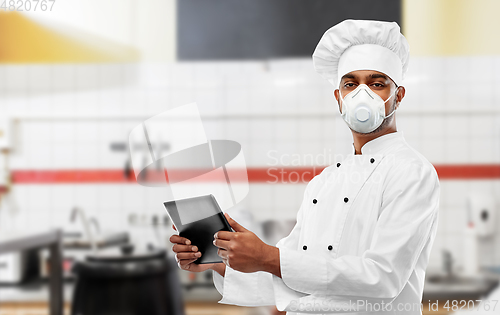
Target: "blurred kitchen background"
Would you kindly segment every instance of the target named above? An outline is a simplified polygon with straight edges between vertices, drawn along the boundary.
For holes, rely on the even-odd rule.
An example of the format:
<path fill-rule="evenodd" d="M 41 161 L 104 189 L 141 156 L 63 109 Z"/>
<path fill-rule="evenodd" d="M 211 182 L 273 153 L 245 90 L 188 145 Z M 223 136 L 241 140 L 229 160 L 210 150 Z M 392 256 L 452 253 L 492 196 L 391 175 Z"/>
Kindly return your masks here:
<path fill-rule="evenodd" d="M 162 204 L 166 197 L 163 188 L 142 187 L 136 183 L 129 156 L 128 136 L 132 128 L 153 115 L 196 101 L 209 139 L 231 139 L 241 144 L 248 170 L 249 188 L 247 198 L 228 212 L 271 244 L 287 234 L 293 225 L 308 180 L 350 152 L 353 138 L 339 115 L 331 85 L 314 72 L 311 55 L 323 32 L 346 17 L 398 21 L 411 47 L 410 67 L 405 82 L 406 96 L 397 115 L 398 127 L 410 144 L 430 160 L 437 169 L 441 184 L 440 223 L 427 273 L 423 303 L 456 299 L 500 299 L 497 286 L 500 275 L 500 223 L 497 219 L 500 185 L 500 46 L 498 38 L 500 2 L 493 0 L 288 1 L 172 0 L 72 0 L 42 1 L 34 12 L 35 2 L 21 1 L 14 6 L 0 9 L 0 314 L 61 314 L 61 304 L 67 313 L 84 314 L 104 314 L 106 307 L 127 307 L 119 300 L 139 299 L 133 283 L 155 301 L 155 311 L 142 311 L 129 314 L 270 314 L 273 308 L 237 308 L 216 303 L 221 297 L 212 285 L 211 272 L 195 274 L 177 269 L 168 239 L 173 230 Z M 83 309 L 90 304 L 101 305 L 102 313 Z M 442 314 L 451 312 L 440 305 L 439 310 L 425 313 Z"/>

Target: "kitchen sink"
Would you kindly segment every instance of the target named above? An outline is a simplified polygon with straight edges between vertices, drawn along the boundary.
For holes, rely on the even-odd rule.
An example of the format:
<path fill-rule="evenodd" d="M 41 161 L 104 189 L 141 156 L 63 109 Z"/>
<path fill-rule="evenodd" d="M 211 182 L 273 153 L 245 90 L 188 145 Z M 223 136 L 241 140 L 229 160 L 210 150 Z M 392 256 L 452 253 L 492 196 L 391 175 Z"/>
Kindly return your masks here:
<path fill-rule="evenodd" d="M 431 283 L 444 284 L 454 285 L 471 286 L 480 286 L 487 285 L 492 281 L 494 282 L 494 280 L 489 280 L 484 278 L 474 278 L 466 277 L 450 276 L 446 276 L 438 275 L 436 276 L 432 276 L 428 277 L 427 281 Z"/>
<path fill-rule="evenodd" d="M 495 277 L 483 275 L 479 275 L 475 277 L 455 275 L 445 275 L 440 274 L 436 275 L 426 275 L 423 297 L 424 300 L 431 299 L 431 300 L 442 299 L 479 299 L 485 296 L 490 292 L 498 285 L 499 281 L 498 277 Z"/>
<path fill-rule="evenodd" d="M 103 248 L 128 244 L 129 240 L 129 236 L 128 232 L 110 232 L 95 236 L 96 248 Z M 63 249 L 91 249 L 91 244 L 89 240 L 83 237 L 82 233 L 76 233 L 66 232 L 63 237 Z"/>

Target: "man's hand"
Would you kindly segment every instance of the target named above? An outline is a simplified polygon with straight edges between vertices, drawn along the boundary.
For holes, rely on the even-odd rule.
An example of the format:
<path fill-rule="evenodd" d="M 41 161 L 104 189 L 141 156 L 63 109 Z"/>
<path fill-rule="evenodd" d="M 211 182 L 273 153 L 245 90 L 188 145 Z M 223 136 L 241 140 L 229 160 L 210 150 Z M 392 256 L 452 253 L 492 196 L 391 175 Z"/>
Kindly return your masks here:
<path fill-rule="evenodd" d="M 236 270 L 249 273 L 259 271 L 266 271 L 281 277 L 279 261 L 279 249 L 273 246 L 267 245 L 252 232 L 246 229 L 235 221 L 226 213 L 226 218 L 235 232 L 220 231 L 215 234 L 214 246 L 219 247 L 218 254 L 226 265 Z"/>
<path fill-rule="evenodd" d="M 193 272 L 201 272 L 209 269 L 213 269 L 223 276 L 225 272 L 225 265 L 221 263 L 205 264 L 194 264 L 193 262 L 202 256 L 200 251 L 199 253 L 197 246 L 191 245 L 191 241 L 187 239 L 178 235 L 172 235 L 170 238 L 170 242 L 174 244 L 172 249 L 175 254 L 175 258 L 178 264 L 179 268 L 185 270 Z M 172 226 L 175 231 L 175 226 Z"/>
<path fill-rule="evenodd" d="M 194 264 L 193 262 L 202 256 L 200 251 L 199 253 L 197 246 L 191 245 L 191 241 L 187 239 L 178 235 L 172 235 L 170 238 L 170 242 L 174 244 L 171 250 L 176 254 L 175 257 L 179 267 L 181 269 L 193 272 L 199 272 L 204 271 L 211 268 L 213 264 Z"/>

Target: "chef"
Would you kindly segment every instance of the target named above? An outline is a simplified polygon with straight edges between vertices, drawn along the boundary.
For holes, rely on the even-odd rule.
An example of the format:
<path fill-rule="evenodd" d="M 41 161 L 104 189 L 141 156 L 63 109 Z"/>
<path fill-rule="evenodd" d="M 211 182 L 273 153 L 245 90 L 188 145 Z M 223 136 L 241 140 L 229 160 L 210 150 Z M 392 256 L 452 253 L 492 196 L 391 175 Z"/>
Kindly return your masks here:
<path fill-rule="evenodd" d="M 212 269 L 216 288 L 222 295 L 221 303 L 248 306 L 274 305 L 290 314 L 316 313 L 393 314 L 421 314 L 421 302 L 426 268 L 438 225 L 439 183 L 435 169 L 424 157 L 408 145 L 400 131 L 396 127 L 396 112 L 405 94 L 402 80 L 408 67 L 409 47 L 396 22 L 346 20 L 325 31 L 313 54 L 314 69 L 334 86 L 333 93 L 341 115 L 353 135 L 353 152 L 343 160 L 327 167 L 308 183 L 296 219 L 296 224 L 290 234 L 273 246 L 267 245 L 254 234 L 225 214 L 235 232 L 218 231 L 213 238 L 224 263 L 197 265 L 192 263 L 201 253 L 186 239 L 174 234 L 170 239 L 180 268 L 194 272 Z"/>

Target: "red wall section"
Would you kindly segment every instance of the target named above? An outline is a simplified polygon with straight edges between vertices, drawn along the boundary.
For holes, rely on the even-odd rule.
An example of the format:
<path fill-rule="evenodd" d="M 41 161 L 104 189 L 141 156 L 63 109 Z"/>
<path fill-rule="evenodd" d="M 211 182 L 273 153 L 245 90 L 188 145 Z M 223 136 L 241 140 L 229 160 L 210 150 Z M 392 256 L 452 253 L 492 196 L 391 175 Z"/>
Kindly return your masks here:
<path fill-rule="evenodd" d="M 132 173 L 128 178 L 124 175 L 124 171 L 120 169 L 109 170 L 101 169 L 76 169 L 72 170 L 12 170 L 12 180 L 14 184 L 51 184 L 72 183 L 76 184 L 81 183 L 134 183 L 135 179 Z M 294 183 L 307 182 L 322 171 L 325 167 L 320 166 L 316 167 L 274 167 L 248 168 L 247 171 L 249 182 L 260 183 Z M 490 179 L 500 179 L 500 164 L 467 164 L 463 165 L 434 165 L 441 180 L 467 180 Z M 203 181 L 211 181 L 210 177 L 205 177 Z"/>

